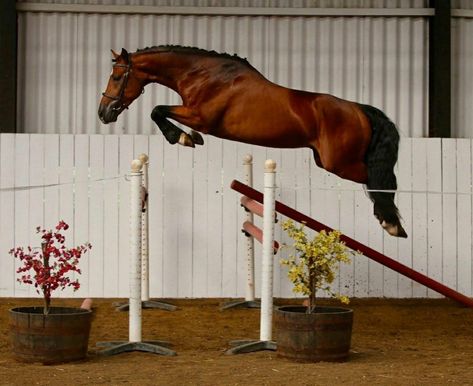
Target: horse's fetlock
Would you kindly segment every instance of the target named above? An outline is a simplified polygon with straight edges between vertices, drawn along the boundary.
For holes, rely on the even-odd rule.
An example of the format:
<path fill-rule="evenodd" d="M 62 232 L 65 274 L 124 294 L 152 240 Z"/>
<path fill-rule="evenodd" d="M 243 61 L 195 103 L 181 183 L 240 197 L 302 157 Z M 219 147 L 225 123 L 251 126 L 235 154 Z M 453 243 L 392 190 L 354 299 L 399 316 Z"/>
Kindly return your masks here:
<path fill-rule="evenodd" d="M 183 146 L 195 148 L 195 145 L 192 139 L 187 133 L 183 132 L 180 135 L 178 142 L 179 144 Z"/>

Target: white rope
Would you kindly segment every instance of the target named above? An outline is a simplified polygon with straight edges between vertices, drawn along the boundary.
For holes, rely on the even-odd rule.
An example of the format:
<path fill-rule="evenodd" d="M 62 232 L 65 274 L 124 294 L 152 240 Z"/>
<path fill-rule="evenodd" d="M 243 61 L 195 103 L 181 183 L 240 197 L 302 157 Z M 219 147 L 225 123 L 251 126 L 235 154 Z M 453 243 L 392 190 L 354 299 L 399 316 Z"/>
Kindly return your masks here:
<path fill-rule="evenodd" d="M 277 186 L 284 190 L 304 190 L 313 191 L 315 190 L 320 191 L 343 192 L 363 192 L 370 193 L 368 192 L 391 193 L 396 193 L 419 194 L 434 194 L 465 195 L 473 196 L 473 192 L 450 192 L 442 191 L 420 190 L 393 190 L 371 189 L 355 189 L 345 188 L 327 187 L 329 188 L 320 187 L 298 186 L 294 187 L 286 188 L 282 186 Z"/>
<path fill-rule="evenodd" d="M 107 178 L 95 179 L 88 180 L 76 181 L 61 183 L 48 184 L 40 185 L 20 186 L 4 188 L 0 188 L 0 192 L 19 191 L 24 191 L 42 188 L 56 187 L 59 186 L 73 185 L 87 183 L 93 183 L 105 181 L 110 181 L 119 179 L 124 177 L 126 181 L 130 181 L 127 179 L 128 175 L 121 175 L 119 176 L 111 177 Z"/>
<path fill-rule="evenodd" d="M 449 192 L 443 191 L 421 190 L 393 190 L 371 189 L 352 189 L 348 188 L 326 187 L 293 186 L 289 188 L 283 186 L 280 183 L 277 187 L 283 190 L 291 190 L 295 191 L 299 190 L 341 192 L 363 192 L 368 193 L 372 192 L 383 193 L 389 193 L 420 194 L 458 195 L 467 196 L 472 196 L 473 192 Z M 127 174 L 117 176 L 106 178 L 86 180 L 76 181 L 61 183 L 46 184 L 40 185 L 20 186 L 4 188 L 0 188 L 0 192 L 5 192 L 24 191 L 36 189 L 72 185 L 87 183 L 92 183 L 117 180 L 123 177 L 129 183 L 129 175 Z"/>

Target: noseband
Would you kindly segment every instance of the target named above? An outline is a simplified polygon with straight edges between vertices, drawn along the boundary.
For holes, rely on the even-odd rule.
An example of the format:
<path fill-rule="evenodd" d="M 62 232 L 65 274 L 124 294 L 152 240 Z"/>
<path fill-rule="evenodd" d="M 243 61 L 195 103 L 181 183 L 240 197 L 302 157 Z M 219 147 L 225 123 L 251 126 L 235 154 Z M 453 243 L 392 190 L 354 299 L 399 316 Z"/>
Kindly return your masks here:
<path fill-rule="evenodd" d="M 119 102 L 116 106 L 112 107 L 112 110 L 120 110 L 129 108 L 122 102 L 123 95 L 127 86 L 129 75 L 131 71 L 131 62 L 127 63 L 129 64 L 116 64 L 112 67 L 118 67 L 125 68 L 126 70 L 123 76 L 123 79 L 121 83 L 119 92 L 117 96 L 110 95 L 105 92 L 101 93 L 105 97 Z"/>

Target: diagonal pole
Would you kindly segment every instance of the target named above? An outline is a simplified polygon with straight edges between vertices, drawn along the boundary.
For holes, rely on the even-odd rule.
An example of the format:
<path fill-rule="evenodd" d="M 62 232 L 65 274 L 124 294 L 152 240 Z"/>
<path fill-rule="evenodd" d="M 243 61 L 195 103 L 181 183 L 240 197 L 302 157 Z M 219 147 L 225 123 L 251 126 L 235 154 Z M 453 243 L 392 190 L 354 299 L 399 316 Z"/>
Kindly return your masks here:
<path fill-rule="evenodd" d="M 340 239 L 352 250 L 360 252 L 367 257 L 407 277 L 435 291 L 468 307 L 473 307 L 473 299 L 466 296 L 444 285 L 421 273 L 416 271 L 381 253 L 343 234 Z M 275 207 L 276 211 L 298 222 L 303 223 L 308 227 L 318 232 L 325 229 L 328 233 L 334 229 L 315 220 L 296 210 L 276 200 Z M 263 203 L 264 194 L 236 180 L 231 183 L 232 189 L 258 202 Z"/>

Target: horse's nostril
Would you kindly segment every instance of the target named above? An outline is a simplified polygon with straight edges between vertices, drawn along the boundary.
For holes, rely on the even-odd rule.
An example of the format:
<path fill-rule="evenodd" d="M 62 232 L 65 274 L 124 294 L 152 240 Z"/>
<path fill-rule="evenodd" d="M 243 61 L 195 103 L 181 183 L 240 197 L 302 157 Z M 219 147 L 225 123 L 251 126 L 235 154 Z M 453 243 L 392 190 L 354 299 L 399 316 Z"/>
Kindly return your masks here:
<path fill-rule="evenodd" d="M 103 103 L 99 105 L 98 114 L 100 121 L 105 124 L 106 124 L 117 121 L 116 120 L 121 111 L 120 108 L 115 107 L 116 103 L 115 102 L 107 104 L 103 104 Z"/>
<path fill-rule="evenodd" d="M 99 106 L 98 112 L 99 116 L 103 116 L 105 112 L 106 108 L 106 105 L 102 103 Z"/>
<path fill-rule="evenodd" d="M 98 115 L 101 121 L 105 123 L 104 118 L 104 112 L 105 110 L 104 105 L 100 104 L 99 107 L 98 111 Z"/>
<path fill-rule="evenodd" d="M 108 106 L 104 104 L 100 104 L 99 106 L 98 113 L 99 118 L 101 122 L 105 123 L 105 124 L 110 122 L 109 115 L 110 115 L 109 110 L 109 106 Z"/>

